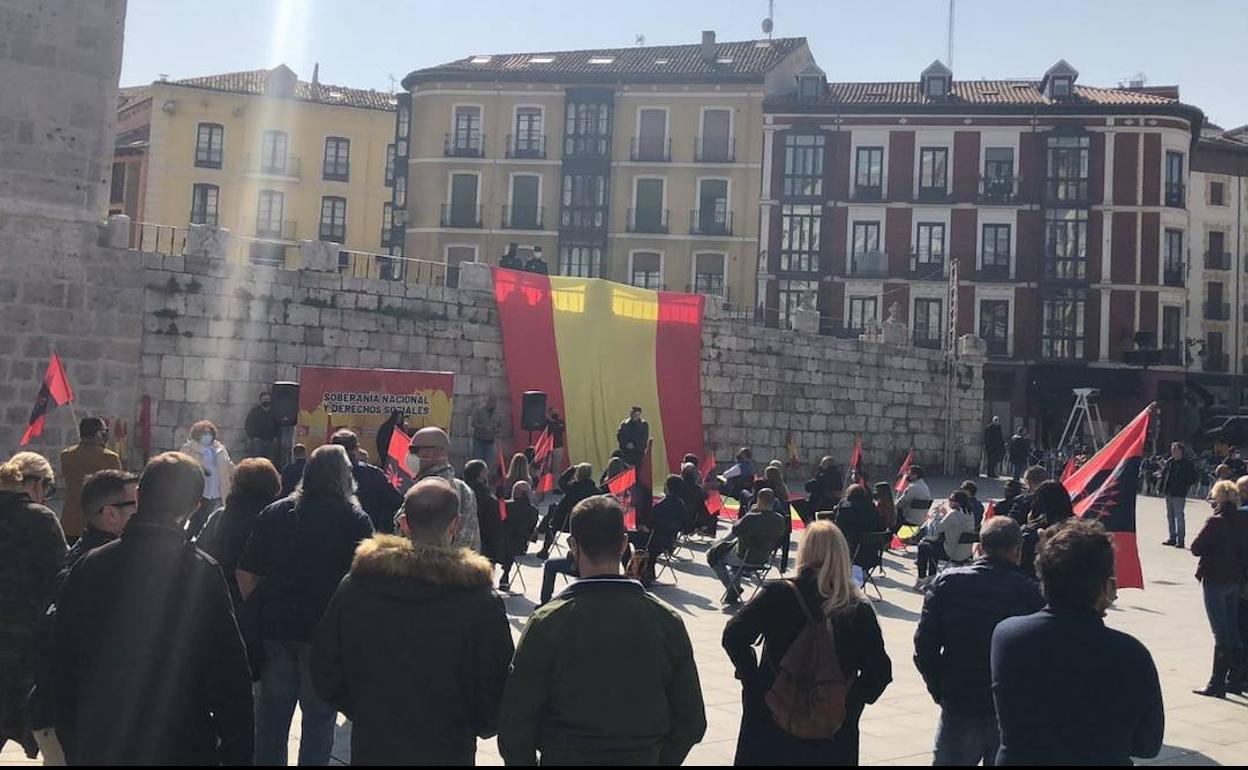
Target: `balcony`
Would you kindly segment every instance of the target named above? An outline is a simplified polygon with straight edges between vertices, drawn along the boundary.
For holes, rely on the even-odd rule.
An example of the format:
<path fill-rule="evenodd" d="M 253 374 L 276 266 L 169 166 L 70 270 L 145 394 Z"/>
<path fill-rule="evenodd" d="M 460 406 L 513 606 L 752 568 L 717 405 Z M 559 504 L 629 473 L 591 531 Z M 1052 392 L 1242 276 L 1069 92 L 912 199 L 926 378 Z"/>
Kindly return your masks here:
<path fill-rule="evenodd" d="M 630 146 L 630 160 L 634 161 L 655 162 L 671 162 L 671 142 L 670 138 L 654 137 L 633 137 Z"/>
<path fill-rule="evenodd" d="M 1186 204 L 1185 202 L 1186 188 L 1183 183 L 1166 183 L 1164 194 L 1164 206 L 1171 207 L 1184 208 Z"/>
<path fill-rule="evenodd" d="M 943 184 L 939 186 L 919 186 L 915 200 L 918 202 L 937 203 L 948 202 L 952 200 L 952 196 L 950 192 Z"/>
<path fill-rule="evenodd" d="M 1205 354 L 1203 358 L 1203 371 L 1207 372 L 1224 373 L 1229 371 L 1229 357 L 1228 353 L 1220 351 L 1212 351 Z"/>
<path fill-rule="evenodd" d="M 281 243 L 263 240 L 248 241 L 246 254 L 252 264 L 280 267 L 285 267 L 287 250 L 294 247 Z"/>
<path fill-rule="evenodd" d="M 886 277 L 888 273 L 887 255 L 879 251 L 857 252 L 851 256 L 850 275 L 856 277 Z"/>
<path fill-rule="evenodd" d="M 1163 265 L 1163 285 L 1170 287 L 1181 287 L 1185 286 L 1185 266 L 1181 263 L 1176 263 L 1168 262 Z"/>
<path fill-rule="evenodd" d="M 546 134 L 520 134 L 518 135 L 507 135 L 505 155 L 507 159 L 546 159 Z"/>
<path fill-rule="evenodd" d="M 944 280 L 947 276 L 948 262 L 938 259 L 926 258 L 920 261 L 920 255 L 911 252 L 909 259 L 909 268 L 908 277 L 913 280 Z"/>
<path fill-rule="evenodd" d="M 440 214 L 440 226 L 450 228 L 482 228 L 481 206 L 456 206 L 449 204 L 442 204 Z"/>
<path fill-rule="evenodd" d="M 735 162 L 735 138 L 719 137 L 697 137 L 694 141 L 694 158 L 696 162 Z"/>
<path fill-rule="evenodd" d="M 1207 301 L 1203 303 L 1204 312 L 1203 316 L 1205 320 L 1226 321 L 1230 319 L 1230 305 L 1226 302 Z"/>
<path fill-rule="evenodd" d="M 345 162 L 340 162 L 324 161 L 322 176 L 324 181 L 336 181 L 349 182 L 349 163 Z"/>
<path fill-rule="evenodd" d="M 256 239 L 291 241 L 296 240 L 297 226 L 296 221 L 290 220 L 258 219 L 247 222 L 244 228 L 244 232 L 250 231 Z"/>
<path fill-rule="evenodd" d="M 484 157 L 483 149 L 485 136 L 478 131 L 458 131 L 445 134 L 444 143 L 444 157 Z"/>
<path fill-rule="evenodd" d="M 1089 205 L 1091 202 L 1089 188 L 1089 180 L 1085 178 L 1055 179 L 1051 178 L 1046 180 L 1045 189 L 1045 203 L 1050 204 L 1077 206 Z"/>
<path fill-rule="evenodd" d="M 993 204 L 1010 205 L 1015 204 L 1018 200 L 1019 178 L 1015 176 L 993 176 L 980 178 L 978 196 L 977 201 L 982 204 Z"/>
<path fill-rule="evenodd" d="M 1006 281 L 1010 280 L 1010 265 L 1008 261 L 1009 255 L 1004 255 L 1006 263 L 986 263 L 980 266 L 975 276 L 980 280 L 989 281 Z"/>
<path fill-rule="evenodd" d="M 915 347 L 937 350 L 942 349 L 942 338 L 939 336 L 931 336 L 931 332 L 924 330 L 915 330 L 913 337 L 913 343 Z"/>
<path fill-rule="evenodd" d="M 504 205 L 502 207 L 501 228 L 506 229 L 533 230 L 541 230 L 543 226 L 543 206 L 529 205 L 514 206 Z"/>
<path fill-rule="evenodd" d="M 269 176 L 274 176 L 297 179 L 301 177 L 301 163 L 300 158 L 293 156 L 249 155 L 246 157 L 245 168 L 246 172 L 250 174 Z"/>
<path fill-rule="evenodd" d="M 858 202 L 878 202 L 883 200 L 883 192 L 882 185 L 865 185 L 857 184 L 851 192 L 851 200 Z"/>
<path fill-rule="evenodd" d="M 1183 366 L 1183 358 L 1182 353 L 1178 347 L 1163 347 L 1160 352 L 1161 355 L 1160 360 L 1161 365 Z"/>
<path fill-rule="evenodd" d="M 628 209 L 626 228 L 628 232 L 637 233 L 648 233 L 665 234 L 669 232 L 668 221 L 670 212 L 666 209 Z"/>
<path fill-rule="evenodd" d="M 560 227 L 569 230 L 600 230 L 606 228 L 606 209 L 601 207 L 565 207 L 560 212 Z"/>
<path fill-rule="evenodd" d="M 575 134 L 564 137 L 564 159 L 605 159 L 610 157 L 610 136 L 606 134 Z"/>
<path fill-rule="evenodd" d="M 690 234 L 731 236 L 733 231 L 733 217 L 732 212 L 706 209 L 696 210 L 690 211 Z"/>
<path fill-rule="evenodd" d="M 987 354 L 991 357 L 1008 357 L 1009 353 L 1008 348 L 1008 340 L 1001 338 L 986 338 Z"/>
<path fill-rule="evenodd" d="M 1049 255 L 1043 261 L 1043 276 L 1045 280 L 1056 281 L 1087 281 L 1087 266 L 1088 260 L 1084 258 L 1068 258 Z"/>
<path fill-rule="evenodd" d="M 1231 269 L 1231 258 L 1229 253 L 1223 252 L 1215 252 L 1211 251 L 1204 254 L 1204 265 L 1206 269 L 1227 270 Z"/>
<path fill-rule="evenodd" d="M 318 239 L 322 241 L 338 243 L 340 244 L 345 243 L 345 224 L 334 225 L 332 224 L 322 223 L 318 231 Z"/>

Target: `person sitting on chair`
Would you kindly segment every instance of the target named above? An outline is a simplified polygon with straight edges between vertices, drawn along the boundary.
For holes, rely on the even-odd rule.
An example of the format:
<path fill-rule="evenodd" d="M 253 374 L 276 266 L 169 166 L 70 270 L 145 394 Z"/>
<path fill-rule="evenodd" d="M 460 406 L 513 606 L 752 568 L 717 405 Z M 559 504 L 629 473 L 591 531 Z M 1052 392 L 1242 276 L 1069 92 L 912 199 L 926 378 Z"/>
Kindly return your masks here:
<path fill-rule="evenodd" d="M 755 471 L 753 463 L 752 450 L 748 447 L 743 447 L 736 453 L 736 462 L 723 473 L 721 485 L 724 489 L 724 493 L 737 499 L 743 504 L 748 504 L 753 488 L 755 477 Z"/>
<path fill-rule="evenodd" d="M 974 544 L 961 542 L 963 533 L 971 533 L 975 531 L 973 518 L 969 511 L 969 496 L 961 489 L 953 491 L 946 502 L 934 510 L 928 522 L 924 525 L 925 533 L 919 544 L 917 553 L 918 577 L 915 584 L 915 590 L 924 590 L 936 575 L 938 562 L 942 560 L 960 564 L 970 560 Z"/>
<path fill-rule="evenodd" d="M 741 596 L 728 568 L 732 566 L 749 565 L 765 565 L 788 531 L 784 518 L 774 510 L 774 491 L 765 487 L 759 492 L 754 506 L 737 522 L 726 536 L 712 544 L 706 553 L 707 562 L 725 588 L 723 603 L 729 605 L 739 603 Z"/>
<path fill-rule="evenodd" d="M 659 554 L 672 551 L 685 520 L 686 515 L 684 505 L 681 499 L 681 477 L 673 474 L 666 478 L 664 486 L 665 495 L 649 512 L 644 520 L 638 511 L 637 529 L 627 534 L 632 547 L 645 549 L 648 555 L 641 582 L 648 584 L 655 580 L 655 560 Z"/>
<path fill-rule="evenodd" d="M 859 548 L 863 535 L 881 530 L 881 524 L 879 515 L 871 500 L 871 496 L 866 487 L 859 484 L 851 484 L 846 491 L 845 499 L 839 503 L 835 509 L 834 523 L 840 528 L 847 541 L 854 564 L 865 569 L 878 565 L 880 558 L 878 550 L 873 553 L 868 553 Z"/>
<path fill-rule="evenodd" d="M 499 591 L 505 592 L 509 591 L 510 574 L 517 556 L 526 553 L 529 539 L 535 529 L 538 517 L 538 512 L 531 499 L 531 485 L 526 481 L 521 480 L 513 483 L 511 498 L 505 501 L 507 517 L 502 523 L 503 535 L 503 549 L 500 561 L 502 573 L 499 583 Z"/>
<path fill-rule="evenodd" d="M 707 507 L 707 495 L 700 478 L 697 466 L 692 463 L 684 463 L 681 468 L 681 498 L 686 508 L 686 519 L 683 531 L 689 534 L 701 533 L 714 535 L 717 527 L 718 517 L 711 514 Z"/>
<path fill-rule="evenodd" d="M 932 495 L 929 487 L 923 476 L 923 468 L 918 465 L 912 465 L 906 475 L 907 485 L 896 501 L 896 506 L 899 524 L 918 526 L 922 524 L 925 520 L 932 501 Z"/>
<path fill-rule="evenodd" d="M 566 531 L 568 519 L 572 508 L 583 499 L 598 494 L 598 489 L 592 478 L 592 467 L 588 462 L 568 467 L 558 479 L 558 487 L 564 496 L 556 506 L 549 508 L 545 518 L 538 524 L 538 531 L 544 532 L 544 543 L 537 556 L 543 560 L 548 558 L 550 549 L 559 532 Z"/>

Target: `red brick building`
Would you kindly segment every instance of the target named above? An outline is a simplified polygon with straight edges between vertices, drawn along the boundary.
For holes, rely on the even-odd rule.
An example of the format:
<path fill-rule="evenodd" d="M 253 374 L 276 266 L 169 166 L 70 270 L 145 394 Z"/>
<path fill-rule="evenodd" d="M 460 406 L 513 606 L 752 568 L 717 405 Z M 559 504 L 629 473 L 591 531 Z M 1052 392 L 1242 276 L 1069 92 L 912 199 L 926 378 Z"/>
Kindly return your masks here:
<path fill-rule="evenodd" d="M 1100 387 L 1102 415 L 1112 431 L 1152 399 L 1163 401 L 1163 438 L 1178 433 L 1185 372 L 1178 351 L 1162 350 L 1161 361 L 1146 368 L 1127 362 L 1125 353 L 1185 337 L 1189 154 L 1204 118 L 1197 108 L 1179 102 L 1177 88 L 1099 88 L 1083 86 L 1072 66 L 1061 60 L 1037 81 L 959 81 L 938 61 L 912 82 L 830 83 L 813 64 L 800 74 L 795 91 L 766 100 L 759 279 L 764 308 L 782 325 L 805 292 L 816 291 L 826 333 L 850 335 L 885 318 L 894 302 L 918 346 L 948 345 L 951 301 L 950 264 L 957 265 L 956 334 L 977 334 L 988 342 L 984 409 L 1012 426 L 1023 420 L 1048 443 L 1055 443 L 1071 407 L 1073 387 Z"/>

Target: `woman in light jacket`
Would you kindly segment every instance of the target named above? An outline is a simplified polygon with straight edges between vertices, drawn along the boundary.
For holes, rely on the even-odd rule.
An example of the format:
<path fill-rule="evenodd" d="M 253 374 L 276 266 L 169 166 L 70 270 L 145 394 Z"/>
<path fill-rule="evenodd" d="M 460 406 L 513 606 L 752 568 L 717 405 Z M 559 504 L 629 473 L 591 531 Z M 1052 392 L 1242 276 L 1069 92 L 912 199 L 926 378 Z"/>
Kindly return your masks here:
<path fill-rule="evenodd" d="M 200 506 L 187 522 L 187 535 L 190 539 L 197 535 L 210 514 L 218 508 L 230 493 L 234 471 L 234 465 L 224 444 L 219 441 L 217 428 L 211 421 L 203 420 L 191 425 L 190 437 L 182 446 L 180 451 L 198 461 L 205 474 L 205 486 Z"/>

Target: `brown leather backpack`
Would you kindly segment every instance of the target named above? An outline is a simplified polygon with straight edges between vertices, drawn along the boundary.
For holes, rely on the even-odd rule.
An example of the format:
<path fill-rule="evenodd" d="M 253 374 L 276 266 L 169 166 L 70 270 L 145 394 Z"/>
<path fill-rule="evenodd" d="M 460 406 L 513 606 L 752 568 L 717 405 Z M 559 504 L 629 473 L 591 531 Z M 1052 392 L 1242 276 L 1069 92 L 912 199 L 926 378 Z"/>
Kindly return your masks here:
<path fill-rule="evenodd" d="M 765 699 L 775 722 L 782 730 L 796 737 L 806 739 L 830 739 L 836 735 L 846 718 L 848 694 L 856 677 L 844 673 L 839 661 L 832 623 L 821 611 L 813 615 L 795 582 L 786 580 L 807 620 L 806 625 L 784 655 L 777 668 L 776 678 Z"/>

